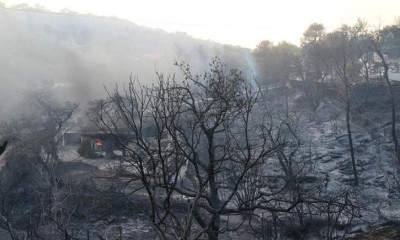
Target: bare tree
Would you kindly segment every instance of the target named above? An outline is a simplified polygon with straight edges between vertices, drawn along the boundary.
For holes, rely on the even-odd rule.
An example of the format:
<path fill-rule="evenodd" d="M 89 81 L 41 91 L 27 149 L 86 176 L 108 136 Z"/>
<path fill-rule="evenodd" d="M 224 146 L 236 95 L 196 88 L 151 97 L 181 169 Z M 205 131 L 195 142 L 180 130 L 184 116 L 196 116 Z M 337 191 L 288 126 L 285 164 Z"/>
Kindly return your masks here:
<path fill-rule="evenodd" d="M 396 108 L 394 92 L 391 81 L 390 81 L 388 72 L 390 68 L 390 63 L 389 63 L 387 54 L 385 54 L 385 44 L 386 36 L 388 33 L 380 29 L 378 29 L 370 33 L 369 37 L 366 42 L 369 49 L 379 57 L 380 64 L 383 69 L 383 79 L 385 82 L 389 91 L 389 96 L 391 107 L 391 131 L 392 139 L 395 149 L 395 154 L 398 162 L 400 163 L 400 148 L 397 135 L 396 128 Z"/>
<path fill-rule="evenodd" d="M 78 110 L 78 104 L 69 102 L 65 102 L 64 104 L 60 104 L 52 98 L 51 94 L 44 91 L 40 91 L 31 93 L 30 100 L 33 108 L 34 114 L 37 118 L 41 118 L 41 123 L 33 127 L 39 128 L 39 133 L 44 141 L 43 146 L 45 163 L 54 162 L 59 162 L 58 151 L 60 147 L 62 143 L 63 130 L 65 132 L 68 128 L 68 122 L 71 118 L 73 114 Z"/>
<path fill-rule="evenodd" d="M 351 110 L 351 88 L 358 76 L 359 69 L 358 64 L 358 55 L 356 49 L 360 34 L 365 30 L 365 24 L 360 21 L 352 27 L 344 25 L 338 30 L 328 35 L 328 39 L 331 51 L 331 55 L 336 73 L 343 85 L 343 99 L 345 103 L 345 115 L 348 138 L 354 177 L 354 185 L 358 185 L 358 176 L 356 166 L 356 161 L 354 153 L 354 149 L 352 135 L 350 114 Z"/>
<path fill-rule="evenodd" d="M 270 142 L 262 116 L 262 107 L 257 102 L 257 95 L 242 77 L 240 72 L 235 69 L 228 70 L 217 58 L 212 61 L 209 70 L 200 75 L 193 75 L 188 64 L 176 63 L 185 78 L 179 83 L 174 76 L 167 77 L 157 73 L 158 81 L 151 87 L 141 86 L 139 82 L 132 79 L 126 89 L 109 92 L 109 102 L 113 104 L 114 115 L 100 105 L 93 107 L 89 114 L 92 120 L 103 130 L 115 136 L 125 148 L 128 156 L 123 161 L 131 175 L 131 179 L 139 179 L 141 184 L 135 190 L 144 189 L 143 193 L 150 202 L 148 213 L 154 228 L 161 239 L 197 239 L 203 234 L 208 235 L 208 239 L 218 239 L 221 233 L 234 230 L 221 223 L 230 214 L 251 214 L 260 209 L 272 212 L 287 212 L 294 208 L 301 200 L 301 195 L 288 199 L 287 186 L 282 186 L 277 190 L 272 191 L 264 187 L 267 180 L 266 172 L 268 160 L 280 145 Z M 179 198 L 188 199 L 188 212 L 178 212 Z M 132 136 L 126 140 L 120 135 L 122 129 L 128 129 Z M 245 216 L 242 221 L 247 221 Z"/>
<path fill-rule="evenodd" d="M 74 211 L 65 206 L 65 201 L 71 194 L 70 189 L 65 186 L 66 182 L 60 178 L 58 153 L 61 142 L 62 131 L 67 128 L 68 122 L 77 108 L 77 104 L 67 103 L 63 105 L 58 105 L 51 100 L 42 102 L 40 96 L 36 99 L 31 99 L 31 106 L 29 118 L 14 121 L 3 125 L 2 133 L 6 135 L 12 144 L 4 157 L 5 165 L 0 173 L 1 188 L 0 193 L 1 226 L 9 232 L 13 239 L 43 239 L 47 236 L 57 237 L 69 223 L 70 213 Z M 43 230 L 44 225 L 47 229 Z"/>

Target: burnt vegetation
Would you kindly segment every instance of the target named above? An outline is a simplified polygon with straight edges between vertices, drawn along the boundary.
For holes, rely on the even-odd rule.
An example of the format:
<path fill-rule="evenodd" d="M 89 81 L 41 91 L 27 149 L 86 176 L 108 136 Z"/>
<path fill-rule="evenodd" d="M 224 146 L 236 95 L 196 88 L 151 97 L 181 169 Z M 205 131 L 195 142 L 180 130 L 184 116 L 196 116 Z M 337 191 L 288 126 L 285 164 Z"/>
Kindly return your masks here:
<path fill-rule="evenodd" d="M 370 30 L 361 20 L 352 26 L 344 25 L 332 32 L 326 32 L 323 24 L 312 24 L 304 33 L 300 47 L 284 42 L 276 44 L 264 40 L 252 52 L 226 47 L 225 56 L 196 60 L 201 66 L 192 66 L 190 61 L 174 62 L 175 73 L 154 72 L 153 81 L 132 76 L 125 83 L 105 88 L 103 95 L 84 103 L 62 102 L 47 88 L 32 91 L 22 102 L 26 109 L 17 119 L 1 123 L 0 227 L 12 239 L 177 239 L 264 239 L 341 239 L 356 235 L 383 224 L 397 225 L 400 202 L 400 159 L 398 113 L 400 86 L 400 38 L 398 26 L 387 26 L 381 29 Z M 250 59 L 256 68 L 249 71 L 244 63 Z"/>

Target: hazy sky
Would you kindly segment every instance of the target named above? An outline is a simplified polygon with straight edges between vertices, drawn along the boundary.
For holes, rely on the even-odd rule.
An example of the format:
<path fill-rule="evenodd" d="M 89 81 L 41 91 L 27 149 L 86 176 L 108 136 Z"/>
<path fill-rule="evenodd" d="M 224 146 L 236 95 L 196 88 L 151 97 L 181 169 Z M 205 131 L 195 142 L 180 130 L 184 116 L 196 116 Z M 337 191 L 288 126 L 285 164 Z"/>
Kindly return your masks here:
<path fill-rule="evenodd" d="M 370 25 L 378 25 L 381 21 L 382 25 L 394 24 L 396 16 L 400 16 L 400 0 L 278 0 L 274 1 L 264 0 L 195 0 L 106 0 L 95 1 L 83 0 L 0 0 L 8 6 L 13 4 L 26 2 L 32 6 L 36 4 L 42 5 L 51 10 L 58 11 L 64 8 L 83 13 L 90 13 L 98 15 L 111 16 L 130 20 L 140 25 L 158 28 L 173 32 L 178 31 L 185 32 L 195 37 L 235 45 L 253 48 L 262 40 L 270 40 L 276 42 L 285 40 L 293 43 L 298 44 L 303 32 L 313 22 L 323 23 L 329 32 L 338 27 L 343 23 L 352 24 L 359 18 L 367 20 Z"/>

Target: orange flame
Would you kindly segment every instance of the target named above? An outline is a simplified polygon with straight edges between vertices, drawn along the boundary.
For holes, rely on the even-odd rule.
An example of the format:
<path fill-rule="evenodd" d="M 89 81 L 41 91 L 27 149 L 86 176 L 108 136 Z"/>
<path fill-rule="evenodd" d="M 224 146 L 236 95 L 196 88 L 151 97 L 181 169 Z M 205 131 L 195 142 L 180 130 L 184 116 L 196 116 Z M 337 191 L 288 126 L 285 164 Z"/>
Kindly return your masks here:
<path fill-rule="evenodd" d="M 96 139 L 96 144 L 95 142 L 96 146 L 102 146 L 103 143 L 102 142 L 100 139 Z"/>

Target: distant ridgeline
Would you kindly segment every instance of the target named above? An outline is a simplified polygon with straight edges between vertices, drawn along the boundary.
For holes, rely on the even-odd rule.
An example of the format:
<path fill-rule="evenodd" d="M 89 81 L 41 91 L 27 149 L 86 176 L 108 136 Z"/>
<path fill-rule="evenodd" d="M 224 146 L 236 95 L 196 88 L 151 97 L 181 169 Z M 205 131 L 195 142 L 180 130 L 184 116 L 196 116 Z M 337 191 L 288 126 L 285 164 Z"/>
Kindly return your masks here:
<path fill-rule="evenodd" d="M 175 61 L 184 61 L 190 64 L 194 72 L 200 72 L 208 67 L 210 60 L 216 56 L 220 57 L 223 63 L 243 70 L 248 78 L 251 74 L 251 53 L 249 49 L 225 45 L 209 41 L 195 39 L 183 33 L 171 33 L 139 26 L 131 22 L 123 20 L 89 15 L 79 15 L 68 10 L 64 10 L 60 13 L 50 12 L 40 7 L 30 7 L 24 3 L 6 9 L 0 2 L 0 36 L 0 46 L 7 46 L 0 49 L 0 63 L 2 67 L 1 80 L 3 86 L 0 90 L 0 115 L 7 113 L 8 109 L 17 104 L 27 91 L 42 89 L 49 89 L 61 99 L 85 104 L 89 100 L 105 96 L 104 86 L 113 88 L 116 82 L 121 86 L 128 81 L 130 75 L 137 76 L 142 83 L 151 83 L 155 78 L 155 71 L 169 75 L 175 73 L 178 69 L 173 65 Z"/>

